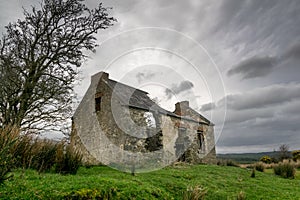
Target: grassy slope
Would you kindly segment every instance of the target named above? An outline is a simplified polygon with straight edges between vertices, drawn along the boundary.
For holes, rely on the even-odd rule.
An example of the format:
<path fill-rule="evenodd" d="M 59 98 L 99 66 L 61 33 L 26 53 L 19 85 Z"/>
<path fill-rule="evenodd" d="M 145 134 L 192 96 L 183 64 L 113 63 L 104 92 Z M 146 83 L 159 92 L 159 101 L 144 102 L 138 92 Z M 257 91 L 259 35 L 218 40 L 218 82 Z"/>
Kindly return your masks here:
<path fill-rule="evenodd" d="M 88 169 L 81 167 L 77 175 L 70 175 L 64 176 L 50 173 L 39 175 L 34 171 L 30 170 L 26 170 L 24 174 L 20 171 L 15 172 L 15 179 L 6 182 L 5 186 L 0 186 L 0 198 L 5 199 L 61 199 L 65 194 L 82 189 L 94 189 L 106 191 L 112 189 L 117 192 L 118 197 L 125 199 L 182 199 L 183 192 L 190 186 L 200 185 L 208 189 L 206 199 L 236 199 L 237 194 L 242 190 L 245 194 L 247 199 L 300 199 L 300 174 L 298 173 L 296 179 L 292 180 L 280 178 L 268 173 L 256 172 L 256 178 L 250 178 L 250 170 L 233 167 L 227 167 L 203 165 L 197 166 L 186 166 L 168 167 L 164 169 L 150 173 L 138 174 L 134 176 L 105 167 L 95 167 Z"/>

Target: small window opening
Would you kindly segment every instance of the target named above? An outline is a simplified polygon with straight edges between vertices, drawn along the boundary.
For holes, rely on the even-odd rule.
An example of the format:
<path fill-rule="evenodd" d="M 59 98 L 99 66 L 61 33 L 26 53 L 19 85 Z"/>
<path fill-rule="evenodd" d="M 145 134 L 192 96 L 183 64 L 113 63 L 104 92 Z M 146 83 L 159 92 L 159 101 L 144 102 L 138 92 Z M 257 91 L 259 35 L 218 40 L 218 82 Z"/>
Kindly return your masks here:
<path fill-rule="evenodd" d="M 185 161 L 186 159 L 185 149 L 186 151 L 189 144 L 188 143 L 188 138 L 186 134 L 187 132 L 186 128 L 184 128 L 180 127 L 178 130 L 178 138 L 176 139 L 175 146 L 175 152 L 176 156 L 178 159 L 178 161 Z"/>
<path fill-rule="evenodd" d="M 205 141 L 204 137 L 203 132 L 198 130 L 197 133 L 199 145 L 199 148 L 202 152 L 205 148 Z"/>
<path fill-rule="evenodd" d="M 97 97 L 96 99 L 95 97 L 95 108 L 96 112 L 100 111 L 101 109 L 101 97 Z"/>
<path fill-rule="evenodd" d="M 145 112 L 144 115 L 145 120 L 147 125 L 147 127 L 152 128 L 156 128 L 156 122 L 152 112 Z"/>

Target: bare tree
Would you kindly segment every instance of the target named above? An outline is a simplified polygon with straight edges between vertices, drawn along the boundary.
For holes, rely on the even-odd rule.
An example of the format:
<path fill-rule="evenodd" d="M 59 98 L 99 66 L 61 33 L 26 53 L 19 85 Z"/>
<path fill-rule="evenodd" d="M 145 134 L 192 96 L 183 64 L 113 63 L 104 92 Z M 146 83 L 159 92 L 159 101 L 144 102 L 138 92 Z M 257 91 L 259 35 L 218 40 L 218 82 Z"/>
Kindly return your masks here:
<path fill-rule="evenodd" d="M 95 35 L 98 30 L 107 28 L 113 25 L 115 19 L 108 14 L 108 8 L 104 8 L 101 3 L 94 9 L 90 9 L 85 6 L 82 0 L 45 0 L 40 3 L 40 8 L 32 7 L 31 13 L 24 9 L 24 13 L 25 19 L 13 23 L 9 23 L 6 27 L 6 32 L 0 40 L 0 128 L 9 124 L 13 124 L 26 129 L 40 129 L 53 128 L 56 122 L 63 122 L 66 118 L 70 117 L 71 106 L 73 95 L 73 85 L 78 73 L 78 68 L 88 56 L 83 52 L 94 51 L 97 45 Z"/>
<path fill-rule="evenodd" d="M 291 157 L 289 150 L 289 146 L 286 144 L 282 144 L 279 148 L 279 160 L 281 160 L 281 161 L 285 159 L 287 159 Z"/>

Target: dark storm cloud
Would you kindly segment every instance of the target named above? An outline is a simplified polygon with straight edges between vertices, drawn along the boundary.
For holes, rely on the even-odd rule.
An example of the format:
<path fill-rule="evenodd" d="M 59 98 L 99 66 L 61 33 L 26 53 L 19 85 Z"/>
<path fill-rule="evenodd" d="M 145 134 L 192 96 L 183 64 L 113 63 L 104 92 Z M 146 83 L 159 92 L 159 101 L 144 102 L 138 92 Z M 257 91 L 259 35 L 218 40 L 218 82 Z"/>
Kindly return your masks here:
<path fill-rule="evenodd" d="M 189 81 L 185 80 L 187 81 L 183 81 L 176 85 L 177 84 L 173 84 L 171 88 L 169 89 L 168 87 L 165 91 L 165 93 L 167 96 L 169 100 L 174 94 L 178 94 L 184 91 L 186 91 L 194 87 L 193 83 Z"/>
<path fill-rule="evenodd" d="M 272 70 L 276 65 L 276 59 L 272 57 L 253 57 L 244 61 L 243 61 L 232 69 L 228 71 L 228 75 L 231 76 L 237 74 L 241 74 L 243 79 L 247 79 L 259 77 L 263 77 L 267 75 L 272 72 Z"/>

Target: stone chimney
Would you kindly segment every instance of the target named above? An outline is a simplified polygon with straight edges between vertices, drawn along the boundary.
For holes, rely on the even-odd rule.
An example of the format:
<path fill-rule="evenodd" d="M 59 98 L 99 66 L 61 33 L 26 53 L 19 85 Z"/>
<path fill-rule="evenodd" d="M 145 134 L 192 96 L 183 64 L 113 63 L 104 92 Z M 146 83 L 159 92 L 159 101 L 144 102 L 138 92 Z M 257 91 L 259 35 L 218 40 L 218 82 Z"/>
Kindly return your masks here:
<path fill-rule="evenodd" d="M 94 81 L 99 82 L 101 80 L 108 81 L 109 77 L 109 74 L 105 72 L 101 71 L 102 72 L 99 72 L 95 74 L 94 74 L 91 78 L 92 83 Z"/>
<path fill-rule="evenodd" d="M 178 115 L 186 115 L 185 112 L 188 107 L 189 109 L 189 101 L 183 101 L 181 102 L 177 102 L 175 105 L 175 109 L 174 113 Z"/>

